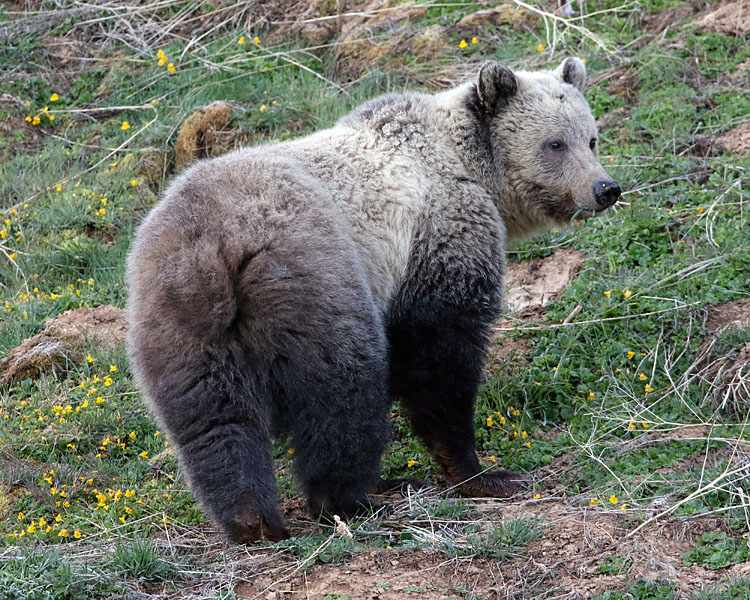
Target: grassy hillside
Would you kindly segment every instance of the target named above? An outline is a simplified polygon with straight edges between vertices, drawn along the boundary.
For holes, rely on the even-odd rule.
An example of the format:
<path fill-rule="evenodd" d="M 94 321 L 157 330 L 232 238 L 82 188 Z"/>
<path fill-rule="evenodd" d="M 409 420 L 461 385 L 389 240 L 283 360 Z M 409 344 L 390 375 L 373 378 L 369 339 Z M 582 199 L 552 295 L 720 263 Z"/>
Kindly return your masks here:
<path fill-rule="evenodd" d="M 0 6 L 0 358 L 0 468 L 0 599 L 165 598 L 467 598 L 750 599 L 748 560 L 750 344 L 750 218 L 747 200 L 750 139 L 750 21 L 740 1 L 663 0 L 575 2 L 573 17 L 556 16 L 556 2 L 367 2 L 358 0 L 95 2 L 33 0 Z M 275 447 L 283 506 L 295 537 L 282 543 L 230 547 L 200 511 L 179 470 L 168 441 L 148 414 L 134 385 L 120 338 L 95 337 L 99 317 L 84 311 L 72 327 L 86 334 L 44 339 L 60 350 L 54 370 L 44 368 L 45 359 L 11 368 L 12 351 L 68 309 L 125 305 L 124 261 L 133 231 L 183 162 L 245 145 L 288 139 L 325 127 L 367 98 L 389 91 L 443 89 L 473 76 L 483 60 L 503 60 L 516 69 L 554 68 L 567 54 L 585 58 L 589 74 L 588 98 L 599 121 L 603 165 L 627 192 L 615 211 L 512 247 L 509 258 L 544 288 L 544 269 L 556 271 L 565 248 L 581 267 L 549 304 L 511 312 L 497 327 L 497 339 L 477 408 L 477 449 L 485 463 L 529 472 L 531 490 L 508 501 L 460 499 L 444 487 L 407 498 L 389 497 L 391 511 L 348 524 L 352 537 L 309 520 L 291 473 L 292 450 L 281 439 Z M 395 406 L 394 438 L 383 461 L 383 474 L 440 481 L 439 470 Z M 216 101 L 228 101 L 187 120 L 196 111 Z"/>

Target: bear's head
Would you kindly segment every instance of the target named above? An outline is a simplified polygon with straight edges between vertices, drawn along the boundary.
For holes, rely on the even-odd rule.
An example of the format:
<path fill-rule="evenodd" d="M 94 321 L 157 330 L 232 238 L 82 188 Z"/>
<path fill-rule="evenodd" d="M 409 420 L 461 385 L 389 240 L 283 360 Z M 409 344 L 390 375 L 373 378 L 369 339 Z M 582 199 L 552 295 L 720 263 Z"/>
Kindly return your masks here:
<path fill-rule="evenodd" d="M 476 98 L 489 134 L 495 173 L 502 180 L 497 187 L 498 192 L 510 198 L 498 200 L 510 234 L 522 235 L 540 227 L 602 212 L 617 202 L 621 192 L 618 184 L 605 172 L 598 159 L 599 141 L 595 121 L 583 94 L 587 69 L 579 58 L 567 58 L 555 70 L 538 72 L 514 71 L 500 62 L 485 63 L 481 68 L 476 86 Z M 502 206 L 509 201 L 517 205 Z"/>

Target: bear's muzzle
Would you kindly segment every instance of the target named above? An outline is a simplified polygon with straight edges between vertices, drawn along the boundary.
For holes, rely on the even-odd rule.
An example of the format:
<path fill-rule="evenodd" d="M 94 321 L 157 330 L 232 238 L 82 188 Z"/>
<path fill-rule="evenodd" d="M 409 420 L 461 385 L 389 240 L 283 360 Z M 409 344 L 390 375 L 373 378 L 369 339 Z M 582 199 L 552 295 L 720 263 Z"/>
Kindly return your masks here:
<path fill-rule="evenodd" d="M 610 179 L 606 180 L 598 180 L 593 186 L 593 194 L 597 206 L 597 210 L 603 210 L 615 204 L 621 195 L 621 189 L 618 183 L 613 180 Z"/>

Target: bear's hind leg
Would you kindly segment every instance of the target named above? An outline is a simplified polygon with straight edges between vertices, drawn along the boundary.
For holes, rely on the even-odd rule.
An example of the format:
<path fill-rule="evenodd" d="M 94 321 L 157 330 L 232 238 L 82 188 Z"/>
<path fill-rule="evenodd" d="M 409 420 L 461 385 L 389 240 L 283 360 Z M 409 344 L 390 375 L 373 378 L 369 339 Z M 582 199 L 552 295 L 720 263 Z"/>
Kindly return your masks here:
<path fill-rule="evenodd" d="M 269 423 L 262 381 L 258 381 L 258 375 L 250 375 L 246 356 L 238 344 L 228 341 L 221 345 L 206 345 L 199 348 L 169 348 L 156 353 L 150 344 L 133 344 L 135 361 L 146 367 L 140 369 L 144 380 L 151 383 L 149 395 L 179 455 L 181 467 L 185 472 L 193 490 L 210 517 L 223 528 L 232 541 L 244 543 L 260 539 L 279 540 L 290 536 L 277 503 L 277 491 L 270 448 Z"/>
<path fill-rule="evenodd" d="M 286 394 L 294 408 L 291 433 L 295 459 L 295 470 L 308 499 L 311 516 L 329 518 L 335 514 L 345 519 L 375 508 L 367 495 L 376 491 L 382 455 L 389 435 L 388 411 L 390 404 L 387 388 L 387 364 L 384 332 L 375 316 L 366 311 L 360 315 L 342 315 L 335 327 L 299 340 L 298 350 L 304 363 L 289 372 L 295 372 L 293 380 L 286 380 Z"/>

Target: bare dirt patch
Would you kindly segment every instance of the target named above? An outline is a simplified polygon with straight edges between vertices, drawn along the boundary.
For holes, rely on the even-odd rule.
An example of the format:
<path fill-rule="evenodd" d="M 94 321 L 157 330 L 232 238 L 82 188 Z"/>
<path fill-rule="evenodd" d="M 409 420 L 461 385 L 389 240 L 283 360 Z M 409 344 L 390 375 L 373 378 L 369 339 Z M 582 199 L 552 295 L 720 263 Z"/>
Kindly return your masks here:
<path fill-rule="evenodd" d="M 7 357 L 0 360 L 0 384 L 4 385 L 27 378 L 37 378 L 48 373 L 65 373 L 83 360 L 83 349 L 86 342 L 91 341 L 113 349 L 124 340 L 126 329 L 125 311 L 113 306 L 105 305 L 94 308 L 81 308 L 68 311 L 54 319 L 48 319 L 42 332 L 26 340 L 19 346 L 10 351 Z"/>
<path fill-rule="evenodd" d="M 488 26 L 495 27 L 502 25 L 511 25 L 518 30 L 522 30 L 530 27 L 536 23 L 535 16 L 530 11 L 524 10 L 512 3 L 503 3 L 492 8 L 480 10 L 465 16 L 458 23 L 459 26 L 468 26 L 480 29 L 486 29 Z"/>
<path fill-rule="evenodd" d="M 302 598 L 321 599 L 334 594 L 346 596 L 351 600 L 401 600 L 410 596 L 427 599 L 453 597 L 466 592 L 481 596 L 492 592 L 492 588 L 502 584 L 504 578 L 498 565 L 486 560 L 468 559 L 450 559 L 436 551 L 424 550 L 401 552 L 393 550 L 367 551 L 359 554 L 343 565 L 318 565 L 309 573 L 296 576 L 286 583 L 271 587 L 261 598 Z M 261 590 L 253 582 L 236 587 L 235 592 L 239 598 L 255 598 Z"/>
<path fill-rule="evenodd" d="M 747 122 L 738 127 L 718 136 L 704 135 L 700 135 L 696 136 L 693 152 L 702 155 L 714 155 L 727 152 L 739 154 L 747 154 L 750 150 L 750 122 Z"/>
<path fill-rule="evenodd" d="M 526 338 L 519 338 L 514 335 L 514 328 L 522 323 L 528 325 L 544 320 L 545 306 L 562 292 L 576 276 L 585 258 L 584 253 L 568 248 L 561 248 L 549 256 L 528 261 L 509 264 L 506 277 L 507 292 L 505 298 L 506 307 L 511 314 L 510 318 L 499 320 L 494 327 L 493 342 L 490 351 L 490 370 L 503 364 L 511 362 L 527 364 L 531 349 Z"/>
<path fill-rule="evenodd" d="M 713 333 L 726 327 L 732 327 L 737 329 L 750 327 L 750 300 L 738 300 L 714 305 L 709 310 L 709 314 L 706 325 Z"/>
<path fill-rule="evenodd" d="M 506 284 L 508 289 L 505 299 L 506 305 L 511 312 L 516 312 L 529 307 L 544 306 L 557 296 L 572 280 L 578 272 L 585 257 L 581 252 L 568 248 L 561 248 L 551 255 L 543 258 L 535 258 L 527 262 L 512 263 L 508 265 Z"/>
<path fill-rule="evenodd" d="M 684 567 L 681 555 L 691 549 L 703 533 L 723 528 L 723 520 L 709 517 L 660 523 L 630 538 L 625 538 L 638 522 L 636 513 L 626 509 L 580 506 L 574 499 L 546 498 L 508 501 L 477 500 L 472 513 L 482 527 L 502 517 L 507 520 L 522 518 L 537 522 L 544 530 L 539 539 L 530 543 L 519 555 L 504 562 L 475 556 L 459 557 L 447 556 L 436 548 L 365 550 L 338 564 L 316 564 L 306 569 L 291 562 L 284 564 L 273 574 L 237 574 L 243 582 L 234 588 L 238 598 L 279 600 L 283 598 L 307 598 L 318 600 L 335 595 L 345 596 L 352 600 L 396 600 L 412 596 L 429 600 L 473 596 L 489 598 L 540 598 L 555 593 L 567 598 L 587 598 L 607 590 L 626 589 L 628 584 L 641 579 L 667 579 L 676 582 L 681 593 L 689 594 L 709 587 L 728 574 L 736 577 L 748 572 L 748 565 L 736 565 L 724 571 L 712 571 L 699 566 Z M 601 566 L 618 560 L 623 569 L 614 572 Z"/>
<path fill-rule="evenodd" d="M 737 0 L 733 2 L 726 2 L 699 19 L 694 23 L 698 28 L 704 31 L 740 37 L 750 33 L 750 6 L 746 0 Z"/>

